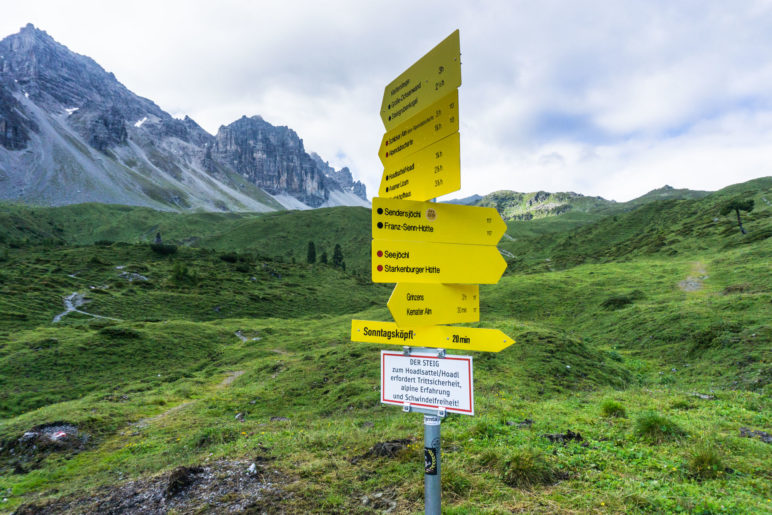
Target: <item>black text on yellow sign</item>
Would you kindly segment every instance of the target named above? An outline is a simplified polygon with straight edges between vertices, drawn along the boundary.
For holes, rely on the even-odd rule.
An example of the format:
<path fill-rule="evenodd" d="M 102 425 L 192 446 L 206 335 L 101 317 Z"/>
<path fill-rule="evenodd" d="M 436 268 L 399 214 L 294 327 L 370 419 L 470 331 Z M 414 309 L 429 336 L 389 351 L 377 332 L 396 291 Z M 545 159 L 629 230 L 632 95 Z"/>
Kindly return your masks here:
<path fill-rule="evenodd" d="M 385 87 L 381 109 L 381 117 L 386 129 L 390 130 L 448 93 L 461 85 L 461 72 L 459 30 L 456 30 L 449 36 L 426 54 Z"/>
<path fill-rule="evenodd" d="M 458 89 L 452 92 L 418 113 L 414 116 L 384 134 L 378 154 L 384 166 L 396 160 L 406 157 L 415 152 L 458 131 L 459 127 L 458 108 Z"/>
<path fill-rule="evenodd" d="M 469 245 L 412 241 L 379 240 L 375 238 L 372 242 L 372 281 L 378 283 L 397 283 L 401 282 L 424 283 L 491 284 L 497 283 L 505 270 L 507 265 L 495 245 Z"/>
<path fill-rule="evenodd" d="M 383 173 L 378 196 L 383 197 L 423 201 L 460 190 L 460 140 L 459 133 L 457 132 L 408 156 L 388 164 Z"/>
<path fill-rule="evenodd" d="M 516 342 L 499 330 L 495 329 L 449 326 L 429 326 L 413 328 L 401 328 L 392 322 L 358 320 L 354 319 L 351 326 L 351 340 L 357 342 L 400 345 L 402 346 L 456 349 L 471 351 L 498 352 Z"/>
<path fill-rule="evenodd" d="M 372 204 L 372 233 L 374 238 L 385 239 L 485 245 L 496 245 L 506 231 L 506 224 L 494 208 L 427 202 L 423 202 L 375 197 Z"/>
<path fill-rule="evenodd" d="M 392 293 L 387 305 L 396 323 L 401 327 L 411 327 L 444 324 L 475 322 L 479 321 L 479 285 L 415 283 L 398 283 Z"/>

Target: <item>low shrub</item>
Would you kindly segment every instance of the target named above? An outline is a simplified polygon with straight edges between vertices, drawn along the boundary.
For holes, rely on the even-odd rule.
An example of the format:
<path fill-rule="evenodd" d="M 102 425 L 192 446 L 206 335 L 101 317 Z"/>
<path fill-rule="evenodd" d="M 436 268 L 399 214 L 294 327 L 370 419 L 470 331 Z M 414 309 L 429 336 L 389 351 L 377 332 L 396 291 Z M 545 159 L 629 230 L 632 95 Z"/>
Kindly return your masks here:
<path fill-rule="evenodd" d="M 104 336 L 113 339 L 136 339 L 141 338 L 142 334 L 133 329 L 126 327 L 105 327 L 101 329 L 100 328 L 99 333 Z"/>
<path fill-rule="evenodd" d="M 441 465 L 441 485 L 443 495 L 447 495 L 453 498 L 467 498 L 472 488 L 472 482 L 463 472 L 454 467 L 445 467 Z"/>
<path fill-rule="evenodd" d="M 670 405 L 670 409 L 684 410 L 688 410 L 694 408 L 694 404 L 690 401 L 685 399 L 682 399 L 675 401 Z"/>
<path fill-rule="evenodd" d="M 197 274 L 193 271 L 189 270 L 186 264 L 182 262 L 176 262 L 173 267 L 172 276 L 173 281 L 179 284 L 187 283 L 193 285 L 197 284 L 199 279 Z"/>
<path fill-rule="evenodd" d="M 237 253 L 233 252 L 229 252 L 220 255 L 219 258 L 223 261 L 230 263 L 236 263 L 239 261 L 239 257 Z"/>
<path fill-rule="evenodd" d="M 177 253 L 177 245 L 157 243 L 151 243 L 150 246 L 151 250 L 157 254 L 162 255 L 169 255 Z"/>
<path fill-rule="evenodd" d="M 232 442 L 238 439 L 239 432 L 236 428 L 227 426 L 217 426 L 215 427 L 209 427 L 201 429 L 195 434 L 191 438 L 193 445 L 198 448 L 203 448 Z"/>
<path fill-rule="evenodd" d="M 602 307 L 606 309 L 613 310 L 620 309 L 644 297 L 643 293 L 639 290 L 634 290 L 634 291 L 624 294 L 613 295 L 604 300 L 601 304 Z"/>

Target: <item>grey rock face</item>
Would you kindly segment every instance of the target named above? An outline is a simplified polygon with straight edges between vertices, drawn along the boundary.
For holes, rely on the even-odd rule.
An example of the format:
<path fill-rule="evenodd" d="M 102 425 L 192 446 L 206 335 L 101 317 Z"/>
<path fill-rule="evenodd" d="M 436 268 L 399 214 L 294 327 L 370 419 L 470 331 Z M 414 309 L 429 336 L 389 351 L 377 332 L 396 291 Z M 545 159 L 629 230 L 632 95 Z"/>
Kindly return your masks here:
<path fill-rule="evenodd" d="M 221 128 L 215 138 L 190 118 L 175 119 L 150 100 L 135 95 L 89 57 L 73 53 L 50 36 L 30 24 L 0 42 L 0 183 L 0 197 L 50 205 L 88 201 L 135 204 L 174 209 L 249 210 L 282 209 L 281 205 L 266 194 L 291 196 L 313 208 L 352 198 L 330 193 L 336 191 L 353 193 L 366 200 L 363 184 L 354 181 L 348 168 L 337 172 L 319 158 L 308 155 L 298 134 L 286 127 L 275 127 L 259 117 L 243 118 Z"/>
<path fill-rule="evenodd" d="M 234 170 L 258 186 L 272 194 L 287 193 L 313 207 L 319 207 L 330 195 L 324 184 L 324 177 L 313 160 L 305 151 L 302 141 L 293 130 L 286 127 L 274 127 L 259 116 L 249 118 L 245 116 L 227 126 L 222 126 L 218 131 L 211 154 L 213 158 L 231 165 Z"/>
<path fill-rule="evenodd" d="M 311 153 L 312 158 L 328 179 L 332 180 L 334 184 L 344 192 L 350 192 L 362 199 L 367 200 L 366 188 L 364 184 L 359 181 L 354 181 L 353 177 L 348 167 L 343 167 L 341 170 L 337 171 L 326 162 L 316 153 Z"/>
<path fill-rule="evenodd" d="M 10 93 L 11 89 L 9 86 L 0 83 L 0 145 L 10 150 L 20 150 L 26 147 L 29 140 L 29 131 L 37 131 L 37 125 L 31 120 L 23 115 L 23 110 L 14 96 Z"/>

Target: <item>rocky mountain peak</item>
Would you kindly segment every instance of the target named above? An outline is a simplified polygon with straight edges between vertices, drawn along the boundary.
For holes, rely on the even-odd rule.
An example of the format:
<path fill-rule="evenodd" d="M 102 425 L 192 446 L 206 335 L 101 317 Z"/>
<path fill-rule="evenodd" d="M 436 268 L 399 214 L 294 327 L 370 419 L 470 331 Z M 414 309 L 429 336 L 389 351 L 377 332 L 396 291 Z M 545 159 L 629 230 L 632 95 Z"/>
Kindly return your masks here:
<path fill-rule="evenodd" d="M 243 117 L 220 129 L 216 137 L 208 133 L 189 117 L 177 120 L 150 100 L 134 94 L 92 59 L 69 50 L 46 33 L 30 24 L 0 41 L 0 198 L 23 199 L 45 198 L 44 203 L 69 203 L 75 201 L 100 201 L 170 206 L 174 209 L 198 208 L 227 210 L 231 201 L 236 209 L 258 209 L 286 207 L 301 208 L 335 205 L 368 205 L 363 185 L 354 181 L 349 171 L 329 171 L 306 153 L 302 139 L 290 127 L 272 125 L 259 116 Z M 78 185 L 62 177 L 69 174 L 83 183 Z M 207 199 L 209 187 L 219 190 L 216 196 Z M 75 194 L 58 194 L 56 189 L 73 189 Z M 14 154 L 29 147 L 32 153 Z M 284 199 L 278 202 L 265 193 Z"/>

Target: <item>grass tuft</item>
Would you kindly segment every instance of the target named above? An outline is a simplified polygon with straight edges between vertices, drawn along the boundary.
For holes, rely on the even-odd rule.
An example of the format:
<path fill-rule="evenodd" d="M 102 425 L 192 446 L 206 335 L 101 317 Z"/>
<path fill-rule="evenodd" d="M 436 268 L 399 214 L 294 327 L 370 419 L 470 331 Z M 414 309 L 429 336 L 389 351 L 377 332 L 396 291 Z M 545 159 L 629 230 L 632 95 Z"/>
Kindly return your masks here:
<path fill-rule="evenodd" d="M 714 443 L 702 442 L 692 449 L 688 465 L 691 475 L 699 479 L 714 479 L 724 474 L 725 466 L 721 454 Z"/>
<path fill-rule="evenodd" d="M 638 436 L 643 439 L 653 443 L 661 443 L 667 441 L 678 440 L 686 436 L 686 432 L 678 425 L 664 416 L 652 411 L 640 415 L 636 420 L 634 433 Z"/>
<path fill-rule="evenodd" d="M 502 466 L 501 477 L 504 483 L 511 487 L 520 488 L 527 488 L 539 485 L 549 485 L 556 482 L 559 476 L 542 455 L 532 449 L 522 448 L 514 451 L 507 456 L 504 461 Z"/>
<path fill-rule="evenodd" d="M 624 406 L 620 402 L 608 399 L 601 404 L 601 411 L 603 416 L 607 417 L 622 418 L 626 418 L 626 411 Z"/>

